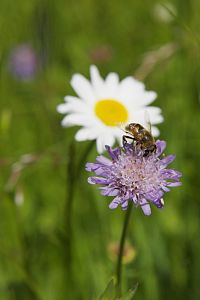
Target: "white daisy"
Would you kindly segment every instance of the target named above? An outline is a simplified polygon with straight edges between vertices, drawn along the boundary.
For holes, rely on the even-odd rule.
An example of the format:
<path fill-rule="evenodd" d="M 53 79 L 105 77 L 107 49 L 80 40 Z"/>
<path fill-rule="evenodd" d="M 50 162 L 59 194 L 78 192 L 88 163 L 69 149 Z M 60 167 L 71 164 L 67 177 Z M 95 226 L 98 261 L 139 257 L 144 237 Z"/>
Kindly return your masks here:
<path fill-rule="evenodd" d="M 124 133 L 119 127 L 120 122 L 125 124 L 134 122 L 146 126 L 145 117 L 145 113 L 147 113 L 152 126 L 152 133 L 155 137 L 159 135 L 159 130 L 154 125 L 162 122 L 163 118 L 161 114 L 161 109 L 157 107 L 148 105 L 154 101 L 157 95 L 154 91 L 146 91 L 144 84 L 130 76 L 120 81 L 117 73 L 109 73 L 104 81 L 101 76 L 96 66 L 92 65 L 90 69 L 91 82 L 79 73 L 72 76 L 71 85 L 79 97 L 67 96 L 64 99 L 66 103 L 58 105 L 57 109 L 59 113 L 67 114 L 62 121 L 62 126 L 67 127 L 77 125 L 83 127 L 76 133 L 75 138 L 77 141 L 96 140 L 97 146 L 97 152 L 102 153 L 105 149 L 105 144 L 112 146 L 117 139 L 121 145 L 122 136 Z"/>

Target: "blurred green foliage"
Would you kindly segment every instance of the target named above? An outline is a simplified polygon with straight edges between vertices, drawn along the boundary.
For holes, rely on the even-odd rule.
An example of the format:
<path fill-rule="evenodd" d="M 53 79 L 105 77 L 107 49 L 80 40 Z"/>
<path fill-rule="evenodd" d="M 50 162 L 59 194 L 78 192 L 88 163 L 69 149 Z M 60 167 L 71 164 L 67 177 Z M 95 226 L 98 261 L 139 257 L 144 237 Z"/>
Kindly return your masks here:
<path fill-rule="evenodd" d="M 104 1 L 80 0 L 76 1 L 52 0 L 19 0 L 15 2 L 8 0 L 1 0 L 0 9 L 0 210 L 0 300 L 33 300 L 96 299 L 102 294 L 115 271 L 115 263 L 109 259 L 108 248 L 110 242 L 119 241 L 124 213 L 119 209 L 112 211 L 108 209 L 108 198 L 99 195 L 97 188 L 87 185 L 87 176 L 82 163 L 79 177 L 75 181 L 70 178 L 68 170 L 79 161 L 89 146 L 89 142 L 75 143 L 73 138 L 77 128 L 63 129 L 60 125 L 61 117 L 56 111 L 56 106 L 63 101 L 64 95 L 74 94 L 69 84 L 72 73 L 79 72 L 88 76 L 89 64 L 97 64 L 103 76 L 112 71 L 118 72 L 122 78 L 133 73 L 146 82 L 147 88 L 157 91 L 158 97 L 155 104 L 162 108 L 165 121 L 160 127 L 162 138 L 168 141 L 167 153 L 176 153 L 177 158 L 172 166 L 183 172 L 183 186 L 174 190 L 165 197 L 166 207 L 161 211 L 153 207 L 152 217 L 145 217 L 139 209 L 133 212 L 128 234 L 129 243 L 135 248 L 137 255 L 133 261 L 123 267 L 123 286 L 125 291 L 139 283 L 134 300 L 200 299 L 199 279 L 200 275 L 200 186 L 199 182 L 200 140 L 199 132 L 200 122 L 199 84 L 200 22 L 199 16 L 200 4 L 198 0 L 176 0 L 172 2 L 146 1 Z M 21 81 L 13 78 L 8 68 L 9 53 L 15 46 L 28 42 L 36 51 L 41 60 L 40 68 L 32 81 Z M 88 157 L 90 161 L 94 160 L 97 151 L 94 146 Z M 71 186 L 75 187 L 74 202 L 70 202 Z M 69 207 L 66 203 L 71 203 L 72 210 L 69 216 Z"/>

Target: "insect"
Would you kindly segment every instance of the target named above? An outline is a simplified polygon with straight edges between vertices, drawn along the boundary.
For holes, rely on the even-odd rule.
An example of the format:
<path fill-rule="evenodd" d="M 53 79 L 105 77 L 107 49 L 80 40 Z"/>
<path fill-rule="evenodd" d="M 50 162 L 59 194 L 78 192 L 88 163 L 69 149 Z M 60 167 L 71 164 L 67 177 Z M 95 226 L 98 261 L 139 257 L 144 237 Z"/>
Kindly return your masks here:
<path fill-rule="evenodd" d="M 133 143 L 143 151 L 144 151 L 144 155 L 142 156 L 148 156 L 154 152 L 156 151 L 156 146 L 155 141 L 151 133 L 151 131 L 149 131 L 146 129 L 141 125 L 137 123 L 131 123 L 127 125 L 126 124 L 124 132 L 125 130 L 126 135 L 123 135 L 123 145 L 125 145 L 127 143 L 127 139 L 129 139 L 133 140 Z"/>

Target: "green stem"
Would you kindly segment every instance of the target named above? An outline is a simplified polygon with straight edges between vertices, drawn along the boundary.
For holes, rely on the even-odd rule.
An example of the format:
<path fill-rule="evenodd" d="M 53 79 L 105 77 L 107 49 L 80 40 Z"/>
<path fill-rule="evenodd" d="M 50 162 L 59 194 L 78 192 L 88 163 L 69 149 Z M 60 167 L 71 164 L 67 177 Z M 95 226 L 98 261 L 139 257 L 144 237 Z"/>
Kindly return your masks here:
<path fill-rule="evenodd" d="M 67 186 L 66 193 L 66 201 L 65 214 L 64 218 L 66 219 L 66 226 L 65 230 L 66 238 L 66 258 L 68 266 L 69 267 L 70 266 L 71 258 L 71 245 L 72 225 L 72 203 L 74 196 L 74 186 L 75 182 L 74 178 L 75 172 L 74 170 L 75 166 L 75 159 L 76 155 L 75 150 L 75 145 L 73 141 L 69 147 L 69 158 L 70 158 L 67 164 L 66 171 L 66 188 Z"/>
<path fill-rule="evenodd" d="M 124 222 L 121 236 L 120 243 L 118 258 L 117 262 L 116 273 L 117 282 L 116 285 L 116 295 L 117 299 L 121 297 L 121 287 L 122 269 L 122 261 L 124 249 L 125 242 L 128 225 L 131 213 L 132 205 L 132 203 L 129 203 L 128 208 L 127 208 L 124 220 Z"/>
<path fill-rule="evenodd" d="M 66 257 L 68 265 L 69 266 L 70 266 L 72 255 L 71 256 L 72 250 L 71 252 L 72 234 L 72 229 L 73 209 L 73 205 L 75 192 L 76 184 L 83 170 L 83 165 L 84 165 L 89 154 L 93 148 L 94 144 L 95 146 L 95 141 L 91 141 L 93 142 L 90 142 L 81 156 L 81 157 L 79 161 L 76 166 L 75 164 L 76 158 L 75 149 L 75 145 L 73 141 L 71 145 L 70 146 L 69 151 L 69 155 L 70 159 L 66 169 L 67 173 L 67 180 L 66 185 L 68 188 L 67 192 L 66 205 L 66 216 L 65 214 L 66 222 L 66 229 L 65 227 L 66 235 Z"/>
<path fill-rule="evenodd" d="M 96 142 L 96 140 L 94 140 L 90 142 L 83 153 L 81 157 L 77 167 L 77 170 L 76 175 L 78 180 L 79 178 L 80 177 L 83 165 L 85 165 L 86 161 L 87 158 L 89 154 L 93 148 Z"/>

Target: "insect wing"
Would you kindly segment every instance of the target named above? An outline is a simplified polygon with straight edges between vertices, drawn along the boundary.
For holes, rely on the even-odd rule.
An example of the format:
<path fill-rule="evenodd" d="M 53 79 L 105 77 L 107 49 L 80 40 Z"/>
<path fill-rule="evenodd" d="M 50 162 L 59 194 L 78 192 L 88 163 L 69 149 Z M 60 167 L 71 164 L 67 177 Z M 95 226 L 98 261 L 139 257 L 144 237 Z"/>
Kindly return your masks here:
<path fill-rule="evenodd" d="M 151 134 L 151 125 L 150 118 L 149 114 L 147 110 L 145 110 L 145 116 L 144 114 L 145 123 L 145 127 Z"/>

